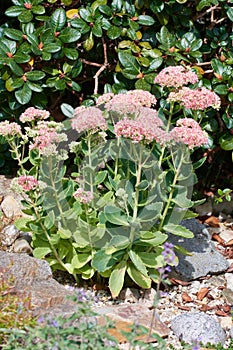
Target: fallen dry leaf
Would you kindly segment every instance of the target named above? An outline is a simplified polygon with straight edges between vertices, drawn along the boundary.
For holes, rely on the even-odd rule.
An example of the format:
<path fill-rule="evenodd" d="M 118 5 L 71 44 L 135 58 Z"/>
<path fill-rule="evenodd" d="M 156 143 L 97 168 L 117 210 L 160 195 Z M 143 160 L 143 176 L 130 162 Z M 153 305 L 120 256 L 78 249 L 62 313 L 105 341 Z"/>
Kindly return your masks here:
<path fill-rule="evenodd" d="M 172 284 L 177 285 L 186 286 L 191 284 L 191 282 L 183 281 L 178 279 L 172 278 L 171 277 L 170 281 Z"/>
<path fill-rule="evenodd" d="M 226 242 L 218 235 L 220 234 L 214 233 L 213 232 L 212 239 L 216 241 L 220 244 L 220 245 L 225 246 Z"/>
<path fill-rule="evenodd" d="M 214 306 L 202 305 L 200 309 L 198 310 L 205 312 L 207 311 L 216 309 L 216 306 Z"/>
<path fill-rule="evenodd" d="M 216 313 L 215 314 L 218 316 L 220 316 L 224 317 L 229 316 L 229 313 L 227 313 L 222 310 L 218 310 L 214 312 Z"/>
<path fill-rule="evenodd" d="M 201 301 L 201 299 L 202 301 L 207 294 L 208 294 L 209 290 L 209 288 L 205 287 L 201 288 L 197 293 L 197 300 Z"/>
<path fill-rule="evenodd" d="M 233 246 L 233 239 L 232 239 L 227 242 L 225 244 L 226 247 Z"/>
<path fill-rule="evenodd" d="M 187 311 L 190 311 L 192 309 L 190 307 L 186 306 L 176 303 L 173 304 L 179 308 L 179 309 Z"/>
<path fill-rule="evenodd" d="M 214 216 L 211 216 L 207 218 L 204 222 L 204 223 L 209 225 L 211 227 L 220 227 L 219 219 L 218 218 Z"/>
<path fill-rule="evenodd" d="M 185 292 L 182 293 L 182 298 L 183 302 L 188 303 L 188 302 L 192 302 L 194 300 Z"/>

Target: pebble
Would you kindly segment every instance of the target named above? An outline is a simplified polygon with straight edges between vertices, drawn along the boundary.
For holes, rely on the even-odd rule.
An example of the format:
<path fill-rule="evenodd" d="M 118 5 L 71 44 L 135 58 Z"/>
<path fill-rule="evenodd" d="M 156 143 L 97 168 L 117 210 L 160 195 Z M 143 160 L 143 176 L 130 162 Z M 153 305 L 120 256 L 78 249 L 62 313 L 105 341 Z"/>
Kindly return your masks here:
<path fill-rule="evenodd" d="M 19 202 L 13 197 L 9 195 L 7 195 L 3 200 L 1 204 L 1 208 L 4 214 L 7 218 L 13 218 L 19 216 L 23 215 L 22 214 L 21 208 Z"/>
<path fill-rule="evenodd" d="M 226 287 L 231 290 L 233 291 L 233 274 L 231 273 L 225 273 L 226 283 Z"/>
<path fill-rule="evenodd" d="M 0 243 L 2 247 L 10 247 L 15 241 L 19 236 L 20 235 L 19 230 L 15 227 L 16 226 L 12 224 L 10 225 L 6 225 L 8 226 L 4 227 L 0 233 Z"/>

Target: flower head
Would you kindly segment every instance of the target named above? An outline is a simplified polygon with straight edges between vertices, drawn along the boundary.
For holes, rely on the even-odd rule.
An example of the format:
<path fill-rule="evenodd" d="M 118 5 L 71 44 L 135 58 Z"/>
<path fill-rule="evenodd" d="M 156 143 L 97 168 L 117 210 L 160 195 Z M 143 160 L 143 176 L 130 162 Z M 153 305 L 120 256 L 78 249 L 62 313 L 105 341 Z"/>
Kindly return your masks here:
<path fill-rule="evenodd" d="M 21 126 L 14 122 L 9 123 L 11 122 L 7 121 L 2 121 L 4 122 L 0 122 L 0 135 L 2 135 L 4 137 L 21 136 Z"/>
<path fill-rule="evenodd" d="M 31 149 L 37 149 L 39 150 L 41 154 L 51 154 L 51 151 L 54 151 L 54 147 L 51 147 L 52 144 L 61 142 L 67 140 L 67 136 L 63 133 L 59 133 L 58 131 L 60 131 L 60 126 L 56 125 L 59 123 L 40 121 L 42 122 L 38 122 L 37 126 L 33 129 L 28 131 L 29 136 L 34 138 L 33 139 L 33 143 L 28 147 Z"/>
<path fill-rule="evenodd" d="M 198 78 L 195 72 L 183 66 L 171 66 L 164 68 L 156 77 L 153 83 L 156 83 L 162 86 L 162 87 L 166 86 L 167 87 L 180 87 L 189 83 L 193 84 L 197 82 L 198 82 Z"/>
<path fill-rule="evenodd" d="M 177 125 L 170 133 L 172 137 L 176 142 L 180 142 L 185 144 L 191 149 L 207 144 L 208 144 L 208 137 L 206 133 L 202 130 L 200 126 L 196 121 L 191 118 L 182 118 L 177 121 L 176 125 Z"/>
<path fill-rule="evenodd" d="M 24 191 L 29 191 L 34 189 L 39 186 L 39 181 L 38 183 L 37 179 L 32 176 L 28 175 L 20 175 L 17 180 L 19 185 L 23 188 Z"/>
<path fill-rule="evenodd" d="M 162 120 L 158 116 L 156 111 L 152 109 L 141 107 L 136 118 L 134 119 L 125 118 L 116 123 L 114 130 L 117 137 L 122 136 L 126 138 L 130 138 L 132 141 L 137 143 L 141 141 L 145 141 L 145 143 L 149 143 L 155 141 L 161 144 L 165 143 L 169 137 L 168 133 L 163 129 L 164 126 Z"/>
<path fill-rule="evenodd" d="M 73 195 L 75 199 L 79 200 L 79 202 L 85 204 L 90 203 L 93 199 L 94 197 L 92 192 L 90 191 L 86 191 L 82 188 L 78 188 L 74 194 L 75 195 Z"/>
<path fill-rule="evenodd" d="M 155 104 L 156 104 L 157 101 L 154 95 L 153 95 L 147 91 L 139 90 L 130 90 L 125 93 L 121 93 L 113 96 L 105 105 L 105 109 L 110 112 L 111 111 L 112 111 L 119 114 L 124 116 L 131 115 L 137 115 L 139 112 L 141 107 L 150 107 Z"/>
<path fill-rule="evenodd" d="M 90 107 L 84 108 L 86 107 L 81 106 L 81 108 L 79 107 L 75 109 L 74 117 L 72 120 L 72 128 L 80 132 L 91 130 L 95 132 L 99 130 L 106 130 L 107 128 L 107 124 L 101 110 L 98 108 L 94 107 Z"/>
<path fill-rule="evenodd" d="M 168 101 L 180 102 L 183 107 L 195 110 L 204 110 L 209 107 L 211 107 L 215 109 L 219 109 L 220 107 L 221 101 L 219 96 L 214 92 L 204 87 L 195 89 L 191 89 L 187 87 L 182 87 L 181 89 L 175 92 L 172 92 L 169 94 Z"/>
<path fill-rule="evenodd" d="M 115 93 L 106 93 L 102 95 L 97 98 L 96 105 L 101 105 L 101 104 L 109 102 L 115 95 L 113 94 Z"/>
<path fill-rule="evenodd" d="M 33 107 L 29 107 L 20 115 L 19 119 L 22 123 L 35 121 L 36 120 L 42 120 L 47 119 L 50 115 L 50 113 L 49 112 L 45 110 L 41 110 Z"/>

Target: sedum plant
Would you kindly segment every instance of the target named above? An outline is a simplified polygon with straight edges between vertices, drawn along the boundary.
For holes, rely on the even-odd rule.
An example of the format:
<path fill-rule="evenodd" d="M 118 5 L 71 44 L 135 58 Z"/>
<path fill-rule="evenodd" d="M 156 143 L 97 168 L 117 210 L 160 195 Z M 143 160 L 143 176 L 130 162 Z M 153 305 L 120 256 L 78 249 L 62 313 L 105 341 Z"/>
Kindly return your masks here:
<path fill-rule="evenodd" d="M 195 176 L 194 169 L 201 165 L 205 159 L 200 159 L 196 164 L 192 164 L 190 154 L 197 148 L 208 144 L 208 134 L 201 129 L 196 111 L 220 107 L 220 99 L 214 92 L 197 86 L 198 78 L 195 72 L 181 65 L 160 71 L 154 82 L 170 93 L 164 103 L 163 115 L 154 108 L 157 102 L 154 95 L 144 90 L 132 90 L 120 94 L 106 93 L 98 98 L 94 107 L 79 106 L 74 111 L 74 116 L 63 123 L 59 123 L 49 120 L 49 112 L 31 107 L 21 114 L 20 119 L 22 126 L 7 121 L 0 123 L 0 133 L 10 145 L 13 157 L 17 160 L 20 168 L 18 176 L 12 186 L 24 196 L 23 204 L 27 215 L 16 222 L 16 226 L 21 230 L 32 231 L 34 256 L 46 259 L 54 270 L 59 269 L 66 270 L 77 278 L 91 279 L 96 275 L 108 279 L 109 287 L 113 297 L 118 296 L 126 280 L 130 279 L 142 288 L 150 288 L 152 282 L 160 283 L 166 270 L 166 265 L 173 266 L 178 263 L 177 257 L 170 252 L 169 238 L 171 234 L 192 238 L 194 234 L 180 224 L 182 219 L 195 216 L 191 210 L 195 203 L 191 198 Z M 67 170 L 65 164 L 68 154 L 68 150 L 73 163 L 72 168 Z M 193 118 L 184 114 L 187 108 L 194 111 Z M 173 248 L 182 251 L 179 246 Z M 167 260 L 167 254 L 173 258 Z M 195 98 L 200 102 L 197 106 Z"/>

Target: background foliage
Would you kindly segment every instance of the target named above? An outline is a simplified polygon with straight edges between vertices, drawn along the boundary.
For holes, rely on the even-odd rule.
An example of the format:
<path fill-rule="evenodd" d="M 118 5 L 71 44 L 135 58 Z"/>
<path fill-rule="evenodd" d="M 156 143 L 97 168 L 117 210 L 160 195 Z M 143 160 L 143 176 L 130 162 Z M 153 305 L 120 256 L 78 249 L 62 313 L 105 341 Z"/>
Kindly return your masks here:
<path fill-rule="evenodd" d="M 233 1 L 219 0 L 187 0 L 151 1 L 143 0 L 131 1 L 115 0 L 111 1 L 103 0 L 90 1 L 68 0 L 8 0 L 0 5 L 2 12 L 0 34 L 0 96 L 1 100 L 0 119 L 17 118 L 28 105 L 49 110 L 56 120 L 61 120 L 72 110 L 69 106 L 76 107 L 82 103 L 93 104 L 95 96 L 104 92 L 112 91 L 116 93 L 136 88 L 151 91 L 160 100 L 159 105 L 163 107 L 161 88 L 153 85 L 154 76 L 165 66 L 180 64 L 190 65 L 199 75 L 200 83 L 220 95 L 222 100 L 222 109 L 218 112 L 209 112 L 202 120 L 202 127 L 209 132 L 212 141 L 210 145 L 211 151 L 207 152 L 207 167 L 211 163 L 213 167 L 220 169 L 208 184 L 207 169 L 202 168 L 206 178 L 206 187 L 210 186 L 217 182 L 221 172 L 224 171 L 222 181 L 229 176 L 228 164 L 231 163 L 231 152 L 233 148 L 233 104 L 233 80 L 232 75 L 233 53 L 232 45 Z M 0 166 L 4 166 L 7 155 L 5 144 L 0 148 Z"/>

